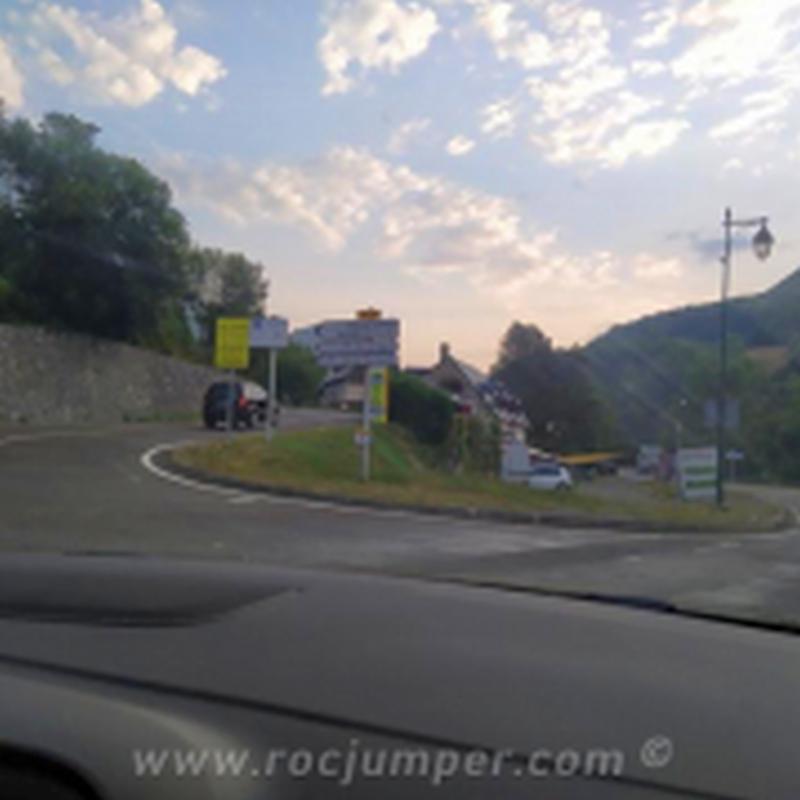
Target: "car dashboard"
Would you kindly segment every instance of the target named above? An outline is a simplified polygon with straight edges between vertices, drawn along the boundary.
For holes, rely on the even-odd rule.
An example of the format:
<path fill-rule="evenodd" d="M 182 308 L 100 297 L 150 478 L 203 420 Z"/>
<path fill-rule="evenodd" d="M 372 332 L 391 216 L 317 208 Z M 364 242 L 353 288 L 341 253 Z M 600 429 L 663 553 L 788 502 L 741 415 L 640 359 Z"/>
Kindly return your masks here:
<path fill-rule="evenodd" d="M 0 568 L 0 797 L 63 800 L 192 798 L 481 798 L 795 798 L 797 785 L 794 749 L 800 730 L 800 643 L 791 636 L 592 603 L 386 577 L 308 572 L 240 564 L 50 555 L 2 557 Z"/>

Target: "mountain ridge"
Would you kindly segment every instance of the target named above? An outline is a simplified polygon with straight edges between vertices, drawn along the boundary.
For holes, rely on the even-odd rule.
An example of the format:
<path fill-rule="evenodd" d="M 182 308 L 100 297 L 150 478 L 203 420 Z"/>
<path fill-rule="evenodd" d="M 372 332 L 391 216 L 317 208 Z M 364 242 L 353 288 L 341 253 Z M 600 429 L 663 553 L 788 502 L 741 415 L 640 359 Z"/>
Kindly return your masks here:
<path fill-rule="evenodd" d="M 707 443 L 709 435 L 704 419 L 705 407 L 717 392 L 719 325 L 719 303 L 708 303 L 668 310 L 615 326 L 586 345 L 580 352 L 598 393 L 612 412 L 621 432 L 628 442 L 693 440 Z M 729 308 L 730 358 L 729 364 L 731 396 L 742 396 L 768 375 L 780 381 L 782 372 L 791 369 L 800 348 L 800 272 L 799 268 L 768 289 L 757 294 L 731 299 Z M 747 373 L 760 361 L 762 379 Z M 752 419 L 759 412 L 749 406 L 743 410 Z"/>
<path fill-rule="evenodd" d="M 780 345 L 792 346 L 800 342 L 800 267 L 771 287 L 760 293 L 732 298 L 729 303 L 729 331 L 731 336 L 740 338 L 746 347 L 758 347 Z M 583 349 L 590 352 L 605 342 L 620 338 L 659 337 L 676 338 L 706 344 L 716 343 L 719 336 L 719 302 L 712 302 L 670 309 L 645 316 L 631 322 L 618 324 L 589 342 Z"/>

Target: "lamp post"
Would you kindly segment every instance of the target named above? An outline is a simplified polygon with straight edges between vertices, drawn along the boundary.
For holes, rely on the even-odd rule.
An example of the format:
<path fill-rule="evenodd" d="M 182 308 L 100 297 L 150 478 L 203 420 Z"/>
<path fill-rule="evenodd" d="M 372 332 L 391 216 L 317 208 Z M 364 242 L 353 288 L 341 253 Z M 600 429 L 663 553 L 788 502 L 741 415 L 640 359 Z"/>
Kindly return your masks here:
<path fill-rule="evenodd" d="M 726 444 L 725 440 L 727 409 L 728 357 L 728 301 L 730 286 L 733 245 L 733 230 L 741 228 L 758 228 L 752 242 L 754 253 L 759 260 L 766 260 L 771 254 L 774 243 L 774 238 L 768 228 L 768 218 L 734 219 L 731 209 L 726 207 L 723 220 L 724 234 L 724 251 L 721 260 L 723 267 L 722 275 L 720 308 L 719 375 L 716 422 L 717 471 L 716 482 L 716 502 L 720 508 L 724 506 L 725 499 L 724 472 Z"/>

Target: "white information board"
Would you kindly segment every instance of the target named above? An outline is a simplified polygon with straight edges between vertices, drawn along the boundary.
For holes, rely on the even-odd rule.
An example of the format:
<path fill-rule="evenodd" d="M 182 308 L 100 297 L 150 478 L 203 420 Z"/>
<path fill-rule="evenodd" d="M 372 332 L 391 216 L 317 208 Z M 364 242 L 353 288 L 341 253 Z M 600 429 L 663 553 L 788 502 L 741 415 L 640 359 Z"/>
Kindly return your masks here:
<path fill-rule="evenodd" d="M 396 366 L 398 362 L 399 334 L 399 321 L 395 319 L 381 319 L 377 320 L 351 320 L 331 321 L 318 326 L 315 347 L 317 359 L 321 367 L 334 368 L 364 366 L 378 366 L 383 367 Z"/>
<path fill-rule="evenodd" d="M 249 339 L 251 348 L 281 349 L 286 347 L 288 342 L 288 320 L 273 315 L 272 317 L 255 317 L 250 320 Z"/>
<path fill-rule="evenodd" d="M 681 493 L 685 500 L 713 500 L 716 495 L 717 464 L 717 448 L 711 447 L 678 450 L 677 458 L 677 467 Z"/>

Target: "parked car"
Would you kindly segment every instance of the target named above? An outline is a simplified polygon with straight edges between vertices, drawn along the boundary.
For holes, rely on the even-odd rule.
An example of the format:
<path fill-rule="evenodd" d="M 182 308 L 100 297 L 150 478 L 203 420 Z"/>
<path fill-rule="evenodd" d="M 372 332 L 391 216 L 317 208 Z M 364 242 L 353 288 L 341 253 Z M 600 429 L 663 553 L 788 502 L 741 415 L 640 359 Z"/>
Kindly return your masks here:
<path fill-rule="evenodd" d="M 205 393 L 202 413 L 205 426 L 211 430 L 221 423 L 225 425 L 228 419 L 228 411 L 231 395 L 231 389 L 233 386 L 233 417 L 234 427 L 246 426 L 250 428 L 265 424 L 269 398 L 268 393 L 259 385 L 250 381 L 240 381 L 232 382 L 220 381 L 212 384 Z M 280 410 L 276 408 L 276 416 Z"/>
<path fill-rule="evenodd" d="M 562 465 L 557 463 L 541 463 L 533 466 L 528 478 L 528 487 L 536 489 L 550 491 L 563 491 L 573 487 L 573 480 L 570 471 Z"/>

